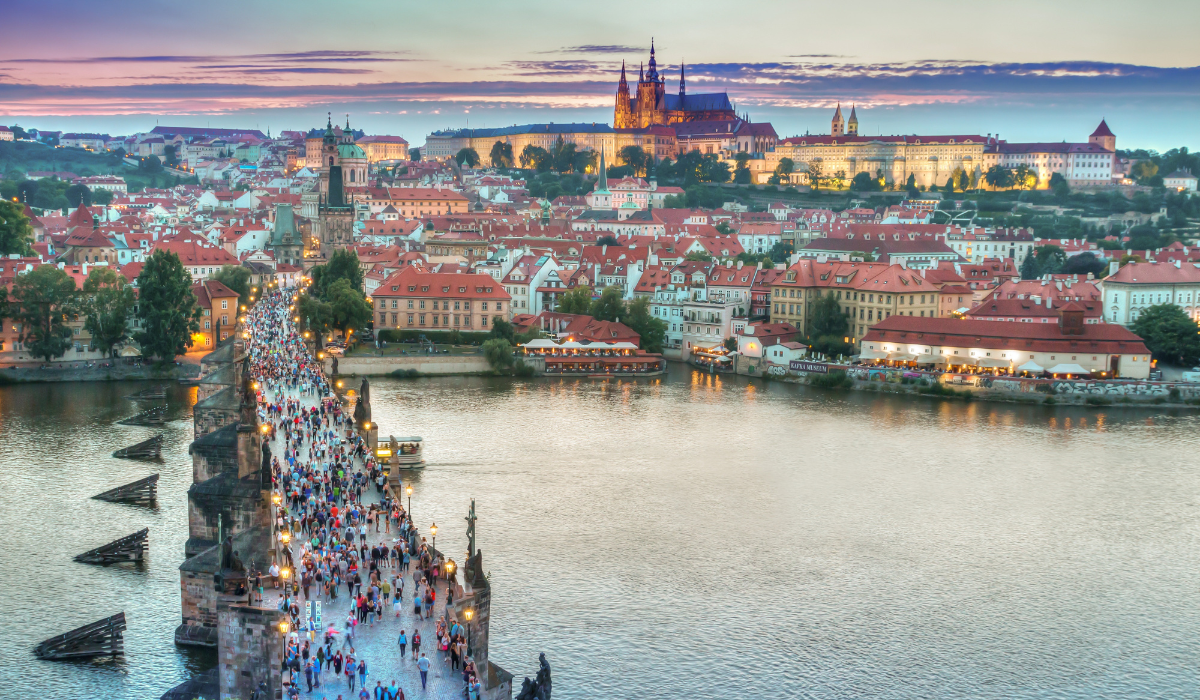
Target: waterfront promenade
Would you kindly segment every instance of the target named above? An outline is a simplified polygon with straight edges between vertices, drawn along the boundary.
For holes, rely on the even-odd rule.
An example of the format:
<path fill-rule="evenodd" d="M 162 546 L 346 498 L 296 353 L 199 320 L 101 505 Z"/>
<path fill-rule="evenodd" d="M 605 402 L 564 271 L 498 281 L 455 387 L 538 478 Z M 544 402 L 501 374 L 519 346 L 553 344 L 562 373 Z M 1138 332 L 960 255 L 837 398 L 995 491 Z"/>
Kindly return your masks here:
<path fill-rule="evenodd" d="M 417 579 L 427 580 L 417 561 L 434 565 L 437 554 L 418 536 L 406 538 L 400 533 L 413 525 L 397 499 L 374 482 L 377 472 L 359 435 L 290 321 L 285 293 L 262 300 L 248 321 L 258 398 L 258 410 L 272 455 L 277 531 L 290 533 L 288 544 L 278 544 L 291 554 L 278 562 L 294 581 L 306 567 L 311 574 L 318 572 L 336 589 L 336 597 L 318 583 L 291 589 L 273 587 L 269 575 L 264 577 L 263 605 L 293 611 L 284 660 L 295 660 L 284 676 L 288 696 L 327 700 L 365 698 L 376 700 L 375 687 L 398 688 L 403 694 L 388 694 L 379 700 L 406 698 L 464 698 L 467 684 L 461 669 L 452 669 L 449 654 L 438 651 L 438 621 L 455 624 L 445 613 L 448 584 L 444 575 L 434 577 L 435 602 L 432 612 L 419 618 L 412 608 Z M 346 581 L 360 575 L 362 594 L 368 596 L 375 564 L 358 554 L 359 548 L 379 546 L 410 551 L 411 564 L 407 569 L 390 557 L 378 563 L 380 585 L 400 577 L 403 598 L 398 614 L 385 595 L 378 620 L 361 619 L 350 634 L 348 621 L 355 618 L 355 598 L 349 595 Z M 367 665 L 365 680 L 356 672 L 352 681 L 327 660 L 318 673 L 309 673 L 307 659 L 315 660 L 319 647 Z M 426 688 L 422 688 L 418 659 L 411 655 L 413 633 L 421 636 L 421 651 L 429 662 Z M 321 622 L 310 630 L 303 627 L 309 603 L 321 603 Z M 402 629 L 410 642 L 403 656 L 397 641 Z M 378 519 L 367 520 L 367 512 L 377 509 Z"/>

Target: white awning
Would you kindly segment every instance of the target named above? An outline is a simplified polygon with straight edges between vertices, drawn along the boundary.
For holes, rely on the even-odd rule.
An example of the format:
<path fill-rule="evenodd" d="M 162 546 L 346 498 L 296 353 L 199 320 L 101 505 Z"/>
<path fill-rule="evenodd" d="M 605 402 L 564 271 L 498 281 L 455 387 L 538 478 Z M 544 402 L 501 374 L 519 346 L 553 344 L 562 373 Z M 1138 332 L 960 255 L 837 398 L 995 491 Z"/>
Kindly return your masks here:
<path fill-rule="evenodd" d="M 890 361 L 908 362 L 915 359 L 915 355 L 909 353 L 893 352 L 888 355 L 886 359 Z"/>
<path fill-rule="evenodd" d="M 637 346 L 635 344 L 625 341 L 612 344 L 611 348 L 618 349 L 637 349 Z"/>
<path fill-rule="evenodd" d="M 1044 371 L 1044 368 L 1031 360 L 1015 368 L 1019 371 L 1034 373 L 1040 373 Z"/>
<path fill-rule="evenodd" d="M 879 351 L 865 351 L 858 354 L 858 359 L 863 360 L 881 360 L 887 358 L 889 354 Z"/>
<path fill-rule="evenodd" d="M 535 339 L 528 342 L 522 347 L 531 348 L 556 348 L 559 346 L 552 340 L 542 338 L 544 339 Z"/>
<path fill-rule="evenodd" d="M 1071 364 L 1059 364 L 1047 370 L 1050 374 L 1070 374 L 1074 375 L 1089 374 L 1092 372 L 1084 368 L 1077 364 L 1069 363 Z"/>
<path fill-rule="evenodd" d="M 951 365 L 970 365 L 974 364 L 971 358 L 958 355 L 950 355 L 946 357 L 946 362 Z"/>
<path fill-rule="evenodd" d="M 1004 360 L 996 358 L 988 358 L 981 358 L 975 363 L 977 367 L 996 368 L 1008 367 L 1010 363 Z"/>
<path fill-rule="evenodd" d="M 939 355 L 927 354 L 920 354 L 915 359 L 916 364 L 943 364 L 947 361 L 945 357 Z"/>

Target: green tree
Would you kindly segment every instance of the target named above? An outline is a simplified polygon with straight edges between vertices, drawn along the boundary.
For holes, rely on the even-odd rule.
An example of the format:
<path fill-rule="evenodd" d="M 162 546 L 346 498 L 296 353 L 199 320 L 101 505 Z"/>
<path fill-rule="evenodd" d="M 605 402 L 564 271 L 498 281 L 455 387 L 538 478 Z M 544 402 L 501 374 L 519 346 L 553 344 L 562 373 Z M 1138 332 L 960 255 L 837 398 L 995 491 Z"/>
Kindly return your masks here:
<path fill-rule="evenodd" d="M 751 184 L 751 174 L 747 165 L 748 161 L 751 160 L 751 154 L 744 152 L 739 152 L 734 157 L 736 164 L 733 175 L 733 180 L 735 184 Z M 777 179 L 771 184 L 777 184 Z"/>
<path fill-rule="evenodd" d="M 150 174 L 156 174 L 162 171 L 162 164 L 158 157 L 151 155 L 139 159 L 138 166 L 138 170 L 143 173 Z"/>
<path fill-rule="evenodd" d="M 179 163 L 176 146 L 172 144 L 164 145 L 163 154 L 163 158 L 166 165 L 170 167 L 176 167 Z"/>
<path fill-rule="evenodd" d="M 1040 275 L 1060 273 L 1066 263 L 1066 253 L 1058 246 L 1050 244 L 1050 245 L 1039 246 L 1036 251 L 1037 264 Z"/>
<path fill-rule="evenodd" d="M 472 168 L 476 167 L 480 164 L 480 159 L 478 154 L 474 148 L 466 147 L 459 150 L 455 157 L 459 165 Z"/>
<path fill-rule="evenodd" d="M 1019 269 L 1021 279 L 1026 280 L 1038 279 L 1040 276 L 1040 272 L 1036 256 L 1031 254 L 1026 256 Z"/>
<path fill-rule="evenodd" d="M 1179 307 L 1169 302 L 1148 307 L 1138 317 L 1130 327 L 1131 331 L 1143 339 L 1155 358 L 1169 363 L 1191 367 L 1200 362 L 1200 327 Z"/>
<path fill-rule="evenodd" d="M 1009 170 L 998 165 L 994 165 L 989 168 L 984 177 L 988 185 L 995 189 L 1007 189 L 1012 187 L 1013 183 L 1012 172 Z"/>
<path fill-rule="evenodd" d="M 313 267 L 310 274 L 313 281 L 310 290 L 319 298 L 325 301 L 330 301 L 328 291 L 336 281 L 343 279 L 347 280 L 353 289 L 363 290 L 363 275 L 357 255 L 350 248 L 334 251 L 327 263 Z"/>
<path fill-rule="evenodd" d="M 300 317 L 304 328 L 314 333 L 318 339 L 324 338 L 334 329 L 332 307 L 330 303 L 322 301 L 310 293 L 301 294 L 297 304 L 297 313 Z"/>
<path fill-rule="evenodd" d="M 699 179 L 702 182 L 715 183 L 723 183 L 728 182 L 731 178 L 731 174 L 729 163 L 719 159 L 715 156 L 706 155 L 702 158 Z"/>
<path fill-rule="evenodd" d="M 483 343 L 481 347 L 486 360 L 494 371 L 501 372 L 507 371 L 513 365 L 513 348 L 509 341 L 501 337 L 493 337 Z"/>
<path fill-rule="evenodd" d="M 910 197 L 915 197 L 919 195 L 919 191 L 917 185 L 916 186 L 915 174 L 910 173 L 907 179 L 905 186 L 907 193 Z"/>
<path fill-rule="evenodd" d="M 821 185 L 825 183 L 825 177 L 823 173 L 823 163 L 819 160 L 815 160 L 808 163 L 806 168 L 808 181 L 811 188 L 814 192 L 819 191 Z"/>
<path fill-rule="evenodd" d="M 546 172 L 550 170 L 552 162 L 549 152 L 542 148 L 528 143 L 523 149 L 519 159 L 522 168 L 529 169 L 535 169 L 539 172 Z"/>
<path fill-rule="evenodd" d="M 783 182 L 790 182 L 790 177 L 795 169 L 795 165 L 792 159 L 784 157 L 779 162 L 773 171 L 771 184 L 779 184 Z"/>
<path fill-rule="evenodd" d="M 833 293 L 831 292 L 818 298 L 813 304 L 808 325 L 808 330 L 811 336 L 833 336 L 844 337 L 848 331 L 848 321 Z"/>
<path fill-rule="evenodd" d="M 713 260 L 713 256 L 705 251 L 695 251 L 687 253 L 685 260 L 689 261 L 706 262 L 710 262 Z"/>
<path fill-rule="evenodd" d="M 512 323 L 499 316 L 493 317 L 490 335 L 493 338 L 499 338 L 511 343 L 515 342 L 515 328 Z"/>
<path fill-rule="evenodd" d="M 84 206 L 91 206 L 92 202 L 92 194 L 89 188 L 82 184 L 76 184 L 69 187 L 64 191 L 70 208 L 78 208 L 82 202 Z"/>
<path fill-rule="evenodd" d="M 649 297 L 637 297 L 629 303 L 620 321 L 640 335 L 640 348 L 651 353 L 661 353 L 665 342 L 667 323 L 658 318 L 653 316 Z"/>
<path fill-rule="evenodd" d="M 25 255 L 31 252 L 30 247 L 33 235 L 33 231 L 28 218 L 24 215 L 22 205 L 4 199 L 0 204 L 0 255 L 20 254 Z"/>
<path fill-rule="evenodd" d="M 623 147 L 618 153 L 618 157 L 621 162 L 632 170 L 634 175 L 644 175 L 647 167 L 647 154 L 641 147 L 632 145 Z"/>
<path fill-rule="evenodd" d="M 773 263 L 784 263 L 788 261 L 790 257 L 794 252 L 793 244 L 781 242 L 774 243 L 769 254 L 769 256 Z"/>
<path fill-rule="evenodd" d="M 850 185 L 850 190 L 857 192 L 872 192 L 881 190 L 877 179 L 865 172 L 858 172 L 853 178 Z"/>
<path fill-rule="evenodd" d="M 117 346 L 125 342 L 129 336 L 128 327 L 136 301 L 134 291 L 124 278 L 109 267 L 94 267 L 84 284 L 82 309 L 85 316 L 84 327 L 93 339 L 93 344 L 106 355 L 112 355 Z"/>
<path fill-rule="evenodd" d="M 726 221 L 719 221 L 714 227 L 718 234 L 725 235 L 732 235 L 736 233 L 732 226 Z"/>
<path fill-rule="evenodd" d="M 609 286 L 602 291 L 599 297 L 591 303 L 589 315 L 598 320 L 609 321 L 619 321 L 624 312 L 623 291 L 619 286 Z"/>
<path fill-rule="evenodd" d="M 556 312 L 570 314 L 588 314 L 592 303 L 592 289 L 585 285 L 580 285 L 571 289 L 562 295 L 556 308 Z"/>
<path fill-rule="evenodd" d="M 1066 198 L 1070 193 L 1070 189 L 1068 181 L 1062 174 L 1056 172 L 1051 175 L 1049 182 L 1049 186 L 1056 196 L 1060 198 Z"/>
<path fill-rule="evenodd" d="M 138 317 L 142 328 L 133 335 L 146 357 L 153 356 L 164 362 L 172 362 L 175 356 L 185 354 L 192 343 L 192 334 L 198 332 L 201 312 L 192 289 L 191 277 L 175 253 L 157 249 L 146 260 L 138 279 Z"/>
<path fill-rule="evenodd" d="M 409 148 L 409 158 L 410 162 L 421 162 L 421 152 L 420 148 Z"/>
<path fill-rule="evenodd" d="M 249 269 L 239 265 L 223 265 L 210 279 L 221 283 L 239 294 L 238 306 L 249 306 L 249 299 L 251 286 L 250 281 L 251 275 Z"/>
<path fill-rule="evenodd" d="M 513 166 L 514 162 L 514 156 L 511 143 L 496 141 L 493 145 L 490 152 L 490 160 L 493 167 L 502 168 L 509 168 Z"/>
<path fill-rule="evenodd" d="M 349 331 L 362 329 L 371 321 L 373 314 L 372 308 L 365 298 L 361 290 L 351 286 L 351 282 L 345 278 L 340 278 L 331 284 L 327 291 L 331 325 L 345 335 L 349 335 Z"/>
<path fill-rule="evenodd" d="M 1144 160 L 1134 164 L 1131 169 L 1131 176 L 1141 184 L 1144 184 L 1156 176 L 1159 170 L 1159 166 L 1151 160 Z"/>
<path fill-rule="evenodd" d="M 13 283 L 9 303 L 9 317 L 21 327 L 20 340 L 28 352 L 47 361 L 64 354 L 72 343 L 72 330 L 67 324 L 77 319 L 79 314 L 79 297 L 75 282 L 68 274 L 52 265 L 43 265 L 26 274 L 17 276 Z"/>
<path fill-rule="evenodd" d="M 574 169 L 576 158 L 578 154 L 576 145 L 573 143 L 568 143 L 560 136 L 552 147 L 551 156 L 553 164 L 553 169 L 560 174 L 570 172 Z"/>

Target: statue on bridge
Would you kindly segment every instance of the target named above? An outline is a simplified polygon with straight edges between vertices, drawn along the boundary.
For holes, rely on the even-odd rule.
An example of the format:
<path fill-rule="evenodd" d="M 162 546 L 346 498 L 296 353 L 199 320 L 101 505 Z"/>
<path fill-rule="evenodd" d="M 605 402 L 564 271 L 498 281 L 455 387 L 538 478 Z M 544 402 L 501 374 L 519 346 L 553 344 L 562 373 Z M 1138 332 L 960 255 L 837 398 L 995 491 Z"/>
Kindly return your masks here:
<path fill-rule="evenodd" d="M 552 688 L 550 667 L 544 653 L 539 653 L 539 663 L 540 667 L 533 682 L 528 677 L 524 679 L 520 693 L 516 696 L 516 700 L 551 700 L 551 692 Z"/>

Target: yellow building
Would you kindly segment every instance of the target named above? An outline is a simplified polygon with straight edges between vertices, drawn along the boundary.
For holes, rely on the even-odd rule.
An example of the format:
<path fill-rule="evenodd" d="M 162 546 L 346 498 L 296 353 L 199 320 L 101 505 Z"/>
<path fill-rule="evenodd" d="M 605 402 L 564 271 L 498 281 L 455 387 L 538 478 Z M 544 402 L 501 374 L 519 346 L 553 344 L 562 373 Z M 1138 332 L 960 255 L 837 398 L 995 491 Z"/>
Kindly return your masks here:
<path fill-rule="evenodd" d="M 986 169 L 984 162 L 985 137 L 977 135 L 952 135 L 930 136 L 909 135 L 887 136 L 864 136 L 859 134 L 857 117 L 852 110 L 849 125 L 842 121 L 840 106 L 832 121 L 830 134 L 797 136 L 781 140 L 772 152 L 765 153 L 764 177 L 772 173 L 781 159 L 790 158 L 794 165 L 793 183 L 811 184 L 808 173 L 818 173 L 827 180 L 819 184 L 828 185 L 831 178 L 839 178 L 846 184 L 858 173 L 867 173 L 873 177 L 881 175 L 887 184 L 905 184 L 911 174 L 917 186 L 943 186 L 948 178 L 960 170 L 976 184 Z"/>
<path fill-rule="evenodd" d="M 577 150 L 603 153 L 609 162 L 616 162 L 619 152 L 627 146 L 639 146 L 657 162 L 663 158 L 676 156 L 676 138 L 674 129 L 668 126 L 654 126 L 637 129 L 615 129 L 608 125 L 597 123 L 575 123 L 571 124 L 527 124 L 501 128 L 469 129 L 435 132 L 427 136 L 423 158 L 445 160 L 454 157 L 462 148 L 473 148 L 479 155 L 483 165 L 490 165 L 489 156 L 495 142 L 511 144 L 515 165 L 520 165 L 519 158 L 525 147 L 531 145 L 550 151 L 560 138 L 566 143 L 574 144 Z"/>
<path fill-rule="evenodd" d="M 850 342 L 862 337 L 875 322 L 894 315 L 937 317 L 939 305 L 939 284 L 925 278 L 920 272 L 897 265 L 878 263 L 823 262 L 802 259 L 791 267 L 772 285 L 770 315 L 771 323 L 789 323 L 807 332 L 814 304 L 822 296 L 833 294 L 850 324 L 848 330 Z"/>
<path fill-rule="evenodd" d="M 365 151 L 368 163 L 377 163 L 381 161 L 405 161 L 409 160 L 408 150 L 409 146 L 407 141 L 400 136 L 375 135 L 358 138 L 355 143 Z"/>

